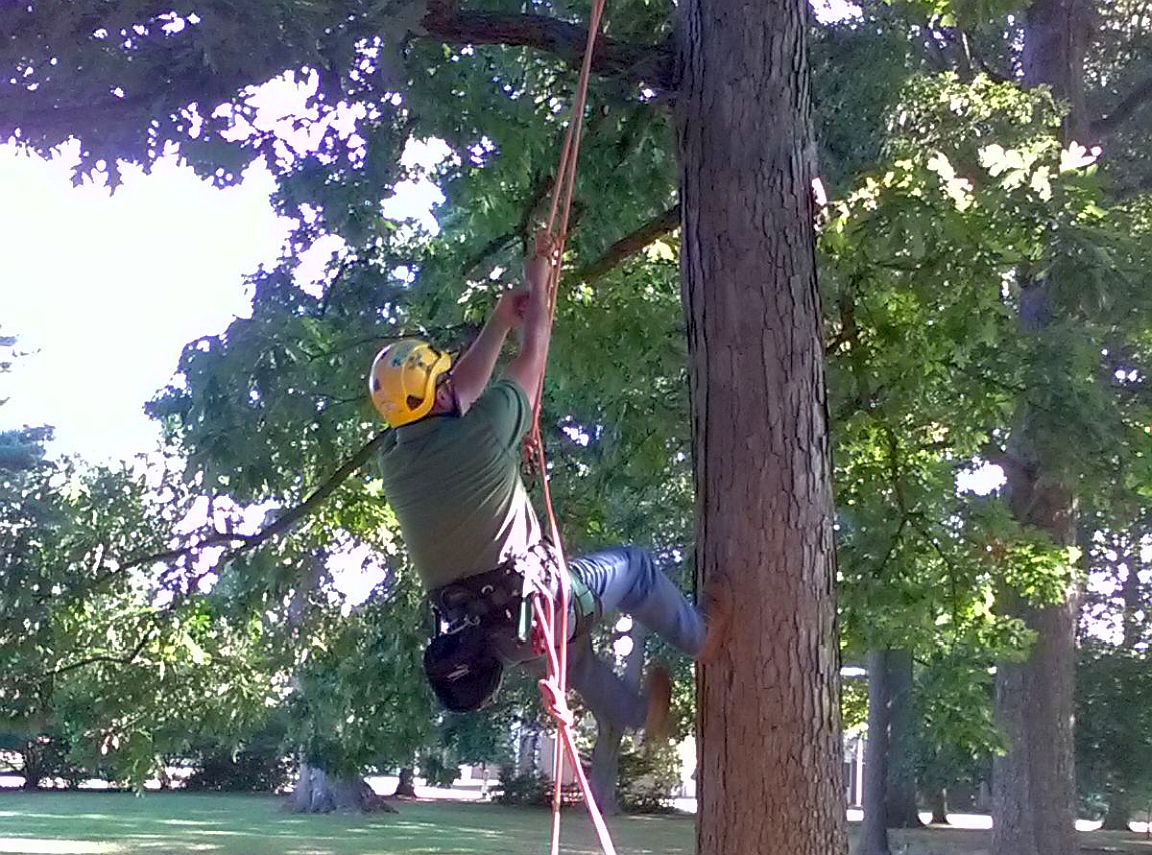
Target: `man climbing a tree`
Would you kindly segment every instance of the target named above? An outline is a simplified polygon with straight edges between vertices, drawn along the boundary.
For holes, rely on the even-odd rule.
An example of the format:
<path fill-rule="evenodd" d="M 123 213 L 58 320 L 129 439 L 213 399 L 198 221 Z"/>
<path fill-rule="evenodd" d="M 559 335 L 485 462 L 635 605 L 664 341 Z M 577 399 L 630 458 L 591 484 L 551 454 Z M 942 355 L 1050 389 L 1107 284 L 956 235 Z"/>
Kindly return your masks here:
<path fill-rule="evenodd" d="M 425 652 L 425 669 L 434 691 L 447 709 L 459 712 L 478 710 L 497 693 L 505 665 L 525 664 L 542 669 L 542 661 L 531 646 L 525 575 L 557 566 L 553 548 L 544 538 L 520 474 L 520 444 L 529 428 L 543 374 L 551 328 L 547 291 L 551 251 L 549 241 L 540 240 L 524 267 L 525 287 L 504 292 L 478 338 L 453 365 L 451 357 L 422 341 L 407 338 L 385 347 L 374 360 L 369 384 L 372 401 L 392 430 L 379 457 L 385 493 L 398 519 L 412 561 L 445 629 Z M 644 694 L 632 689 L 592 649 L 588 630 L 601 615 L 622 610 L 689 656 L 702 656 L 708 635 L 703 617 L 644 550 L 629 546 L 606 550 L 569 561 L 571 579 L 569 681 L 592 710 L 623 728 L 644 728 L 649 738 L 663 738 L 672 686 L 666 671 L 655 668 Z M 504 341 L 511 330 L 520 329 L 518 351 L 497 381 L 490 383 Z"/>

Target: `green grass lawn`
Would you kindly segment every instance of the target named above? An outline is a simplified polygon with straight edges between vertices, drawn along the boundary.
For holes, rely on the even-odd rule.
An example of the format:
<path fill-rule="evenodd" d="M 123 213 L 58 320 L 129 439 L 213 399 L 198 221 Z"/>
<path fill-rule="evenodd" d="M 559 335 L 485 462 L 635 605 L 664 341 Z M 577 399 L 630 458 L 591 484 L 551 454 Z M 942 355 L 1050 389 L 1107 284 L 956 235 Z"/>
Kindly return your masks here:
<path fill-rule="evenodd" d="M 82 793 L 7 793 L 0 793 L 0 855 L 298 855 L 360 855 L 496 853 L 500 855 L 541 855 L 547 851 L 549 816 L 546 811 L 444 801 L 399 803 L 400 814 L 297 816 L 281 811 L 279 800 L 264 796 L 155 793 L 139 798 L 127 794 Z M 610 822 L 620 855 L 691 855 L 694 848 L 694 824 L 691 816 L 619 817 Z M 986 852 L 989 832 L 949 829 L 893 832 L 893 855 L 979 855 Z M 1083 852 L 1152 854 L 1152 843 L 1139 836 L 1093 832 L 1082 835 Z M 574 809 L 565 814 L 564 852 L 574 855 L 599 852 L 591 827 L 582 812 Z"/>
<path fill-rule="evenodd" d="M 546 811 L 444 801 L 398 803 L 399 814 L 300 816 L 281 811 L 279 801 L 271 797 L 242 795 L 148 794 L 139 798 L 126 794 L 72 793 L 0 793 L 0 855 L 188 855 L 200 853 L 227 855 L 393 855 L 397 853 L 498 853 L 502 855 L 540 855 L 548 850 L 550 814 Z M 693 819 L 684 815 L 617 819 L 611 825 L 620 853 L 689 855 L 694 847 Z M 563 823 L 565 851 L 577 855 L 599 852 L 591 826 L 582 811 L 566 810 Z"/>

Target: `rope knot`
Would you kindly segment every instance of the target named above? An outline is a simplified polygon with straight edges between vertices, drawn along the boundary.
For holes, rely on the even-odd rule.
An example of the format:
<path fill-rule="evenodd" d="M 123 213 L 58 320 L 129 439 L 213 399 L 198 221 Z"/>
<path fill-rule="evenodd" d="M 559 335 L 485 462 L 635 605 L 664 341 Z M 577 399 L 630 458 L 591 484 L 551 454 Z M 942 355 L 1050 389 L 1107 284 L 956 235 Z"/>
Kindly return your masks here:
<path fill-rule="evenodd" d="M 557 722 L 561 727 L 572 728 L 575 724 L 574 715 L 558 685 L 554 676 L 539 681 L 542 703 L 546 710 Z"/>

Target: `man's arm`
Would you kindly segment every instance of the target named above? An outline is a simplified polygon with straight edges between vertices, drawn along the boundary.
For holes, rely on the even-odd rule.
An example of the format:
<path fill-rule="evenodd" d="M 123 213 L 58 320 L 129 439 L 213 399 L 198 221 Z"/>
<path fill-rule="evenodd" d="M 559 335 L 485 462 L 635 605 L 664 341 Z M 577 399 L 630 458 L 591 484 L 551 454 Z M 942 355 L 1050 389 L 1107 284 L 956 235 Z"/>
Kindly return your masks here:
<path fill-rule="evenodd" d="M 509 331 L 519 323 L 518 317 L 519 313 L 518 303 L 523 303 L 527 296 L 522 290 L 504 292 L 478 337 L 456 363 L 451 372 L 453 386 L 462 412 L 466 412 L 488 385 L 501 349 Z"/>
<path fill-rule="evenodd" d="M 550 239 L 546 237 L 538 237 L 534 254 L 525 264 L 525 277 L 528 295 L 521 328 L 518 353 L 505 369 L 503 376 L 516 382 L 526 394 L 531 405 L 535 403 L 543 375 L 551 331 L 551 320 L 548 296 L 548 281 L 551 270 L 553 250 Z"/>

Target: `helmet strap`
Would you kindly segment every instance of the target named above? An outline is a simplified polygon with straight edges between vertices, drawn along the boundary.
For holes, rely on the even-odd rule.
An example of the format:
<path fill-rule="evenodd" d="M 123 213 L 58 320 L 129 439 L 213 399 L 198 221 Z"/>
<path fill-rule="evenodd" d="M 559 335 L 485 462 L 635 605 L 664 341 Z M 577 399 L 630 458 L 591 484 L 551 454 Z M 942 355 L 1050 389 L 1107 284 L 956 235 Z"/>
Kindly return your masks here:
<path fill-rule="evenodd" d="M 437 384 L 433 393 L 436 397 L 436 403 L 430 415 L 458 417 L 462 415 L 459 396 L 453 383 L 450 387 L 451 399 L 450 409 L 438 412 L 440 388 L 443 384 Z M 450 373 L 444 376 L 450 378 Z"/>

